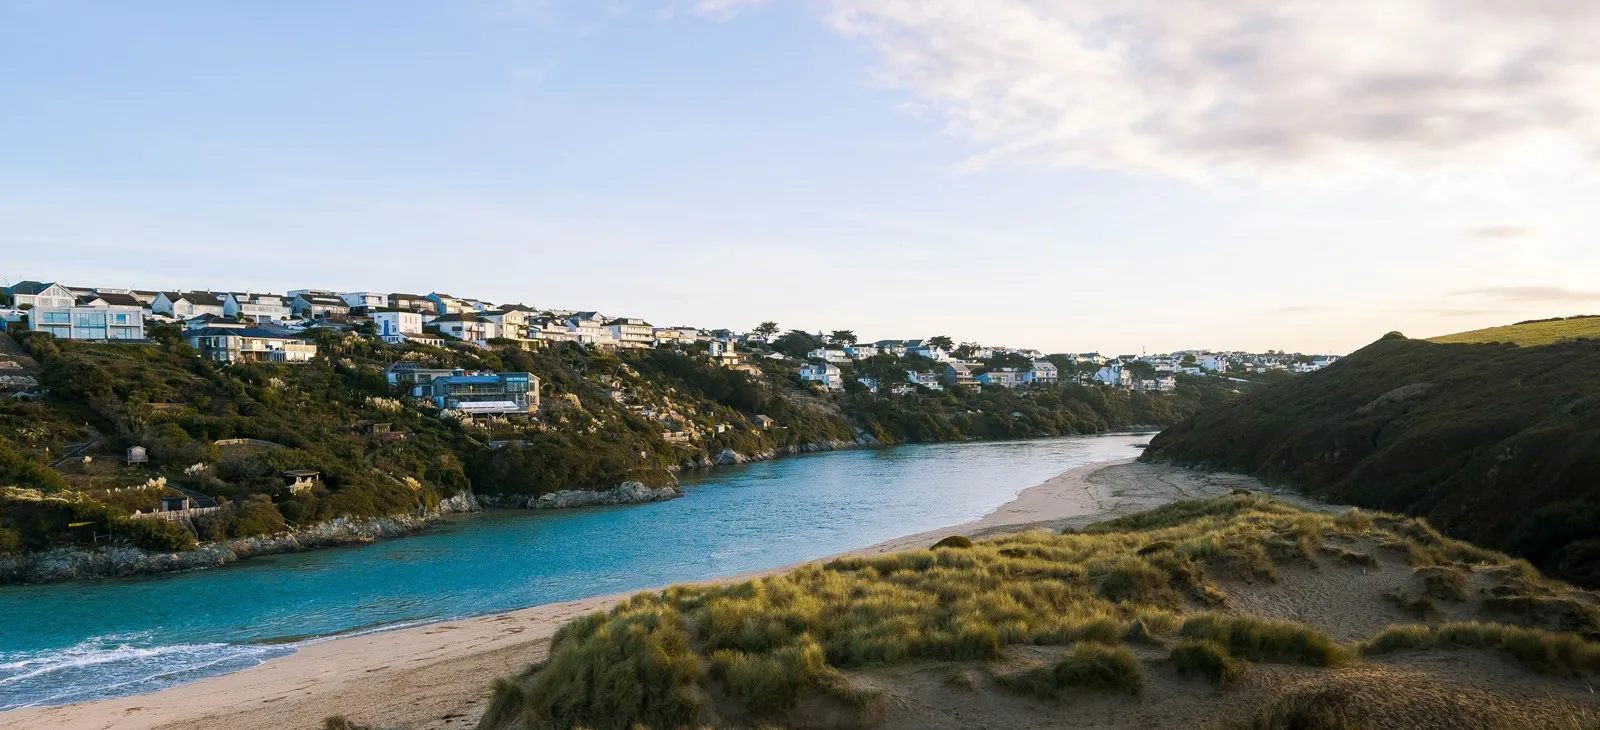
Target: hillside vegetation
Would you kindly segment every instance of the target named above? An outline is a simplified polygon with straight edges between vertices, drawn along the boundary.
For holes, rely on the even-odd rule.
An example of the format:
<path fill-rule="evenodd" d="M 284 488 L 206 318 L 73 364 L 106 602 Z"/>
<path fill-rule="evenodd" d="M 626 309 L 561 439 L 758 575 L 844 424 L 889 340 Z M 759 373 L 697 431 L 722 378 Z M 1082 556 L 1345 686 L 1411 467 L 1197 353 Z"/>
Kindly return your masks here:
<path fill-rule="evenodd" d="M 1587 315 L 1526 322 L 1429 338 L 1429 341 L 1444 344 L 1507 343 L 1523 346 L 1536 346 L 1571 340 L 1600 338 L 1600 315 Z"/>
<path fill-rule="evenodd" d="M 1600 597 L 1543 579 L 1526 563 L 1441 536 L 1423 521 L 1385 514 L 1307 512 L 1259 496 L 1240 494 L 1211 500 L 1182 502 L 1065 534 L 1034 532 L 979 541 L 949 540 L 932 549 L 832 561 L 737 585 L 676 587 L 635 596 L 612 610 L 572 621 L 553 637 L 547 659 L 497 683 L 479 730 L 550 728 L 803 727 L 955 728 L 960 727 L 1584 727 L 1600 717 L 1600 709 L 1582 680 L 1600 673 Z M 1428 662 L 1450 653 L 1448 674 L 1436 673 Z"/>
<path fill-rule="evenodd" d="M 1033 437 L 1102 432 L 1135 424 L 1165 424 L 1232 395 L 1231 384 L 1198 378 L 1174 394 L 1147 395 L 1073 384 L 1013 391 L 919 392 L 901 396 L 877 395 L 857 386 L 844 393 L 821 393 L 797 379 L 794 363 L 766 363 L 760 376 L 717 366 L 698 348 L 603 352 L 572 345 L 528 351 L 515 347 L 393 345 L 355 333 L 316 332 L 319 356 L 310 364 L 216 364 L 199 358 L 171 326 L 156 326 L 150 344 L 102 344 L 62 341 L 34 332 L 19 338 L 40 366 L 48 398 L 0 398 L 0 556 L 69 545 L 125 544 L 160 551 L 186 550 L 200 541 L 259 536 L 344 516 L 363 517 L 426 514 L 463 492 L 529 498 L 559 490 L 609 489 L 627 481 L 666 485 L 683 465 L 711 463 L 727 452 L 752 457 L 851 443 L 889 443 Z M 462 421 L 389 385 L 382 369 L 400 359 L 431 367 L 531 372 L 541 379 L 543 408 L 532 418 Z M 127 519 L 135 510 L 150 512 L 180 489 L 218 499 L 223 509 L 180 523 Z M 320 471 L 321 482 L 309 492 L 287 493 L 280 473 L 293 468 Z M 72 444 L 88 444 L 89 459 L 50 464 Z M 124 465 L 123 450 L 136 444 L 148 448 L 149 464 Z M 757 425 L 757 415 L 773 419 L 773 429 Z M 268 442 L 232 446 L 236 438 Z"/>
<path fill-rule="evenodd" d="M 1588 586 L 1600 586 L 1600 340 L 1579 340 L 1534 347 L 1499 344 L 1437 344 L 1392 334 L 1322 371 L 1260 389 L 1232 403 L 1203 411 L 1155 437 L 1144 458 L 1226 469 L 1301 488 L 1332 501 L 1423 516 L 1449 534 L 1524 557 L 1554 575 Z"/>

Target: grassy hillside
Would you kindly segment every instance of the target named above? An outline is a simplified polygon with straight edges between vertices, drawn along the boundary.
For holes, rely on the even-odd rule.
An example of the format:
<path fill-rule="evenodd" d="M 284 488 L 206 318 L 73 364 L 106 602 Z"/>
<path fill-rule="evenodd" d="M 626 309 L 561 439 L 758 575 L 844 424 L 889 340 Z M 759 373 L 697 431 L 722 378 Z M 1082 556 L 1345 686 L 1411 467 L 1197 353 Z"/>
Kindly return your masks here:
<path fill-rule="evenodd" d="M 1263 388 L 1232 403 L 1204 411 L 1154 438 L 1145 458 L 1218 467 L 1300 487 L 1333 501 L 1424 516 L 1449 534 L 1525 557 L 1553 574 L 1590 586 L 1600 585 L 1600 340 L 1580 340 L 1535 347 L 1500 344 L 1437 344 L 1392 334 L 1316 374 Z"/>
<path fill-rule="evenodd" d="M 1489 328 L 1430 338 L 1429 341 L 1442 344 L 1508 343 L 1524 346 L 1536 346 L 1577 339 L 1600 339 L 1600 314 L 1525 322 L 1506 326 Z"/>
<path fill-rule="evenodd" d="M 1190 382 L 1175 395 L 1148 395 L 1075 385 L 1000 392 L 924 392 L 901 396 L 876 395 L 857 385 L 845 393 L 820 393 L 797 378 L 795 363 L 768 363 L 760 377 L 713 365 L 700 349 L 599 352 L 573 345 L 537 350 L 385 344 L 374 337 L 326 332 L 315 335 L 320 354 L 312 363 L 219 365 L 201 360 L 170 326 L 152 328 L 152 344 L 65 343 L 35 332 L 20 338 L 40 366 L 49 398 L 0 400 L 0 554 L 38 550 L 62 544 L 105 545 L 94 536 L 156 550 L 179 550 L 203 540 L 256 536 L 343 516 L 373 517 L 423 512 L 470 488 L 479 494 L 533 496 L 565 489 L 607 489 L 630 479 L 661 485 L 684 463 L 705 463 L 726 449 L 748 456 L 819 443 L 850 442 L 863 433 L 883 443 L 1048 436 L 1100 432 L 1136 424 L 1164 424 L 1231 396 L 1231 385 L 1215 379 Z M 534 419 L 463 422 L 393 389 L 382 376 L 385 365 L 408 359 L 426 366 L 535 373 L 541 380 L 544 406 Z M 178 488 L 216 497 L 226 509 L 195 520 L 195 535 L 175 523 L 126 520 L 134 510 L 152 511 Z M 285 494 L 279 474 L 288 469 L 318 469 L 323 484 L 306 494 Z M 148 465 L 122 466 L 120 456 L 133 444 L 148 448 Z M 86 443 L 91 460 L 51 464 L 72 445 Z M 217 445 L 232 439 L 258 439 L 277 447 Z M 372 431 L 375 423 L 405 435 L 396 441 Z M 772 430 L 756 426 L 758 414 L 775 420 Z M 688 441 L 667 440 L 667 433 L 688 434 Z"/>
<path fill-rule="evenodd" d="M 1234 496 L 1175 504 L 1061 535 L 1036 532 L 976 542 L 954 537 L 929 550 L 839 560 L 737 585 L 675 588 L 636 596 L 611 611 L 575 620 L 555 634 L 547 659 L 497 683 L 479 730 L 592 727 L 1154 727 L 1392 727 L 1400 717 L 1428 718 L 1420 727 L 1578 727 L 1600 716 L 1579 675 L 1600 672 L 1600 597 L 1545 580 L 1525 563 L 1443 537 L 1419 520 L 1381 514 L 1307 512 L 1257 496 Z M 1418 658 L 1451 653 L 1447 674 L 1434 674 Z"/>

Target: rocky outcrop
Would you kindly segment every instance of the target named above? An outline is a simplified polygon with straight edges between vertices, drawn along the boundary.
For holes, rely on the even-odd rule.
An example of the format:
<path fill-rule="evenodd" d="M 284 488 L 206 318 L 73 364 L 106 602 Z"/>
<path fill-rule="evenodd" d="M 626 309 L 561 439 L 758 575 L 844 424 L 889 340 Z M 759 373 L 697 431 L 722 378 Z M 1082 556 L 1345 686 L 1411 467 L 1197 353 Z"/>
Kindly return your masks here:
<path fill-rule="evenodd" d="M 707 468 L 770 460 L 786 456 L 880 445 L 878 440 L 866 433 L 860 432 L 854 440 L 806 443 L 748 454 L 742 454 L 731 449 L 726 449 L 714 455 L 701 457 L 684 463 L 679 468 L 690 469 Z"/>
<path fill-rule="evenodd" d="M 480 498 L 485 506 L 494 507 L 536 509 L 551 509 L 648 503 L 668 500 L 683 496 L 683 490 L 675 485 L 651 487 L 636 481 L 628 481 L 609 490 L 567 490 L 548 493 L 534 497 L 522 495 L 486 495 Z"/>
<path fill-rule="evenodd" d="M 0 584 L 53 582 L 83 578 L 122 577 L 223 566 L 253 556 L 295 552 L 317 548 L 368 542 L 411 533 L 452 513 L 477 511 L 481 508 L 473 494 L 467 492 L 443 500 L 437 509 L 418 514 L 378 518 L 340 518 L 278 534 L 205 543 L 194 550 L 170 553 L 153 552 L 130 547 L 115 547 L 102 549 L 60 548 L 17 556 L 0 557 Z"/>

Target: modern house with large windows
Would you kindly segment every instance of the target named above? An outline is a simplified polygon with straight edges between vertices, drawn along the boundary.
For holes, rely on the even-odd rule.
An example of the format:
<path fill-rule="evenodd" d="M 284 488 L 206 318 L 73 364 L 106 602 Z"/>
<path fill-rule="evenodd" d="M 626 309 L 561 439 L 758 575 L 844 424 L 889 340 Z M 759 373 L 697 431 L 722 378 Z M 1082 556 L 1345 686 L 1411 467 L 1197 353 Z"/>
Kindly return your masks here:
<path fill-rule="evenodd" d="M 458 371 L 459 374 L 433 378 L 431 384 L 432 397 L 437 407 L 459 411 L 471 415 L 508 415 L 527 414 L 538 410 L 540 406 L 538 377 L 526 372 L 511 372 L 472 374 Z"/>
<path fill-rule="evenodd" d="M 30 330 L 45 332 L 62 339 L 112 341 L 137 341 L 145 339 L 143 308 L 127 306 L 89 306 L 79 307 L 58 307 L 36 308 L 28 312 Z"/>
<path fill-rule="evenodd" d="M 275 323 L 284 321 L 292 317 L 292 308 L 285 296 L 274 294 L 244 293 L 233 292 L 225 295 L 223 315 L 231 317 L 244 317 L 258 323 Z"/>
<path fill-rule="evenodd" d="M 35 281 L 22 281 L 4 290 L 11 300 L 11 306 L 18 309 L 31 308 L 72 307 L 76 302 L 76 296 L 70 289 L 57 283 L 47 283 Z"/>
<path fill-rule="evenodd" d="M 186 343 L 196 348 L 201 357 L 218 362 L 254 362 L 299 363 L 311 361 L 317 353 L 316 345 L 278 332 L 255 327 L 203 327 L 185 330 L 182 336 Z"/>

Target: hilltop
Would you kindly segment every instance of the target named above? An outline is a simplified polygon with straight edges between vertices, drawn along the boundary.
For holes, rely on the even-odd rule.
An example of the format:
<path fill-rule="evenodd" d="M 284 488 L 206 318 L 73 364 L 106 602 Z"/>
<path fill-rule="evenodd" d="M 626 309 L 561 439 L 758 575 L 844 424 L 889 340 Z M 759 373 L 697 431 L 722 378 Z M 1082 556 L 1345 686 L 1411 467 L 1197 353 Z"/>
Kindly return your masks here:
<path fill-rule="evenodd" d="M 1429 341 L 1442 344 L 1507 343 L 1523 346 L 1540 346 L 1568 340 L 1600 338 L 1600 315 L 1581 315 L 1572 317 L 1528 321 L 1506 326 L 1495 327 L 1429 338 Z"/>
<path fill-rule="evenodd" d="M 574 620 L 554 635 L 546 657 L 496 684 L 479 730 L 592 727 L 870 727 L 889 728 L 1066 727 L 1438 728 L 1587 727 L 1600 717 L 1600 707 L 1585 681 L 1600 671 L 1600 596 L 1545 579 L 1525 563 L 1443 537 L 1423 521 L 1389 514 L 1311 512 L 1247 493 L 1202 501 L 1185 501 L 1062 534 L 1039 531 L 978 540 L 947 538 L 930 549 L 836 560 L 734 585 L 684 586 L 638 595 L 609 611 Z"/>
<path fill-rule="evenodd" d="M 670 498 L 678 470 L 853 445 L 1068 435 L 1174 422 L 1203 405 L 1231 397 L 1234 385 L 1216 378 L 1194 378 L 1175 393 L 1145 393 L 1074 383 L 1008 388 L 961 388 L 875 393 L 853 380 L 846 390 L 820 389 L 799 378 L 799 362 L 765 361 L 761 367 L 729 368 L 692 346 L 610 351 L 571 343 L 534 349 L 515 344 L 391 344 L 355 332 L 309 331 L 318 353 L 310 362 L 219 364 L 200 358 L 173 326 L 155 325 L 146 344 L 68 342 L 35 332 L 21 336 L 49 396 L 0 400 L 0 582 L 215 565 L 243 555 L 383 536 L 414 529 L 445 512 L 475 509 L 478 503 L 525 507 L 556 493 L 593 494 L 636 482 L 618 500 Z M 539 382 L 541 407 L 527 417 L 462 418 L 387 381 L 384 370 L 396 361 L 445 370 L 530 373 Z M 140 548 L 148 554 L 118 553 L 131 561 L 109 566 L 74 554 L 50 561 L 17 561 L 58 547 Z M 161 509 L 163 498 L 186 497 L 218 503 L 176 521 L 135 517 Z M 307 485 L 286 485 L 285 472 L 315 472 Z M 128 447 L 143 447 L 147 463 L 123 463 Z M 338 536 L 308 530 L 343 518 Z M 222 545 L 221 552 L 194 552 L 200 544 Z M 587 498 L 564 497 L 558 504 L 584 504 Z"/>
<path fill-rule="evenodd" d="M 1600 340 L 1574 340 L 1529 348 L 1506 344 L 1446 344 L 1408 339 L 1396 332 L 1319 372 L 1262 388 L 1235 402 L 1204 410 L 1154 438 L 1145 458 L 1245 472 L 1273 483 L 1293 486 L 1338 502 L 1426 517 L 1448 534 L 1524 557 L 1552 574 L 1588 586 L 1600 585 L 1600 407 Z"/>

